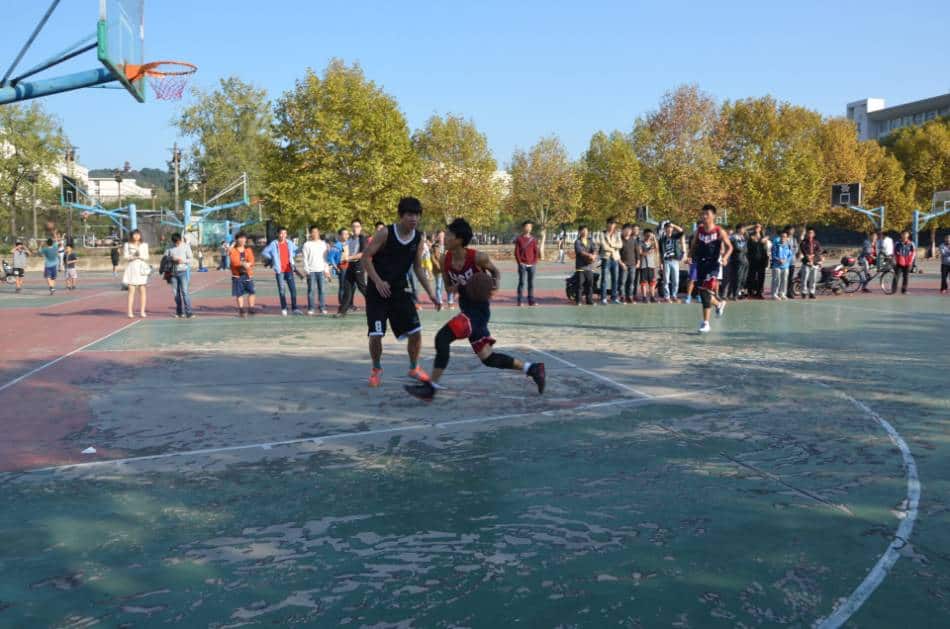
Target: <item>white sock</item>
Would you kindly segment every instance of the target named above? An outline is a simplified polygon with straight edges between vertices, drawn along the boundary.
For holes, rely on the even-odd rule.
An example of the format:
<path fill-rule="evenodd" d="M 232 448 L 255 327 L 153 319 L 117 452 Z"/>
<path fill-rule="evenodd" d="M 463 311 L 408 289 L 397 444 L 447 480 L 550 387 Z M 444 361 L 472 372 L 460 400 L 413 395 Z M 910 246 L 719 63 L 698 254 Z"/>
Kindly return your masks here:
<path fill-rule="evenodd" d="M 529 370 L 532 365 L 533 364 L 529 362 L 525 362 L 523 366 L 523 372 L 524 374 L 528 374 Z"/>
<path fill-rule="evenodd" d="M 431 386 L 435 389 L 443 389 L 444 387 L 438 383 L 433 381 L 430 381 Z"/>

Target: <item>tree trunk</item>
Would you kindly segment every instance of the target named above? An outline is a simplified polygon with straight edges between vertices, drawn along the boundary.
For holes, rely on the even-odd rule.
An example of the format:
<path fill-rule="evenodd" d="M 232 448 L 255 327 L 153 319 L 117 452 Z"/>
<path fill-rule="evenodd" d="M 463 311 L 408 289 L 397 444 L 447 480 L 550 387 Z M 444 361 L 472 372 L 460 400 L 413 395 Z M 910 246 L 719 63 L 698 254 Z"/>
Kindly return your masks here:
<path fill-rule="evenodd" d="M 539 259 L 544 261 L 545 255 L 546 231 L 546 227 L 541 227 L 541 235 L 539 247 Z"/>
<path fill-rule="evenodd" d="M 11 236 L 15 242 L 16 234 L 16 203 L 15 194 L 11 194 L 9 210 L 10 210 L 10 230 Z"/>
<path fill-rule="evenodd" d="M 936 247 L 937 221 L 936 219 L 932 219 L 931 222 L 930 235 L 931 233 L 931 241 L 929 249 L 929 257 L 933 259 L 936 255 Z"/>

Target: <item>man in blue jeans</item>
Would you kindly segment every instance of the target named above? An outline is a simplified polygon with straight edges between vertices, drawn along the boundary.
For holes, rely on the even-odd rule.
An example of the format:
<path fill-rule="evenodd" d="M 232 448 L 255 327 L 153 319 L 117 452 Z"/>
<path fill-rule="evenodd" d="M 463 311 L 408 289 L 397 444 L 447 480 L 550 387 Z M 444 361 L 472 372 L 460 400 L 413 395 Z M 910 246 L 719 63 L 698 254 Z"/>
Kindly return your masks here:
<path fill-rule="evenodd" d="M 522 223 L 522 233 L 515 239 L 515 259 L 518 265 L 517 305 L 521 307 L 525 286 L 527 287 L 527 300 L 529 306 L 535 306 L 534 287 L 535 270 L 540 256 L 539 248 L 537 239 L 532 235 L 533 223 L 528 219 Z"/>
<path fill-rule="evenodd" d="M 611 216 L 607 221 L 606 229 L 596 234 L 594 240 L 598 247 L 601 260 L 601 304 L 608 304 L 607 291 L 607 278 L 609 274 L 611 280 L 610 299 L 617 304 L 621 303 L 618 297 L 619 279 L 618 275 L 620 255 L 623 243 L 617 220 Z"/>
<path fill-rule="evenodd" d="M 671 303 L 678 303 L 679 275 L 679 265 L 683 258 L 685 249 L 683 229 L 669 221 L 664 224 L 662 237 L 658 240 L 663 262 L 663 283 L 661 295 Z"/>
<path fill-rule="evenodd" d="M 310 238 L 302 245 L 304 269 L 307 276 L 308 291 L 307 295 L 308 309 L 307 314 L 311 316 L 316 314 L 316 309 L 318 305 L 320 314 L 325 315 L 327 312 L 324 291 L 324 280 L 329 278 L 329 272 L 327 264 L 328 245 L 321 237 L 319 228 L 313 224 L 310 229 Z"/>
<path fill-rule="evenodd" d="M 262 254 L 272 260 L 278 287 L 282 316 L 288 316 L 286 293 L 289 291 L 292 312 L 296 315 L 304 315 L 297 307 L 296 287 L 294 275 L 296 268 L 294 260 L 297 252 L 295 244 L 287 238 L 287 229 L 282 227 L 278 231 L 278 237 L 269 243 Z"/>
<path fill-rule="evenodd" d="M 171 237 L 172 247 L 165 252 L 171 258 L 175 265 L 170 281 L 174 296 L 176 308 L 175 318 L 194 319 L 189 292 L 189 286 L 192 255 L 192 251 L 189 244 L 183 241 L 181 234 L 175 232 Z"/>

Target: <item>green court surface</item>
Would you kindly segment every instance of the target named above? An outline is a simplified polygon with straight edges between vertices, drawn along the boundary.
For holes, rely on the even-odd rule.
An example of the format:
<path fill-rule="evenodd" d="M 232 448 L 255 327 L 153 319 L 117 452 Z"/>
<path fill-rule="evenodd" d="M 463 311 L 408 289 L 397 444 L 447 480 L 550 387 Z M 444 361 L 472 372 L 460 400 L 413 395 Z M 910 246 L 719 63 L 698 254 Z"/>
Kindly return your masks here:
<path fill-rule="evenodd" d="M 428 405 L 405 395 L 405 346 L 386 337 L 383 387 L 369 390 L 364 318 L 209 317 L 186 323 L 150 318 L 92 345 L 48 371 L 79 391 L 76 411 L 89 414 L 88 428 L 68 438 L 77 452 L 91 445 L 100 450 L 83 464 L 0 475 L 0 626 L 145 626 L 556 627 L 950 626 L 950 404 L 947 393 L 946 348 L 950 342 L 950 310 L 945 299 L 919 298 L 733 303 L 708 336 L 697 335 L 697 305 L 497 308 L 491 326 L 500 351 L 547 364 L 548 389 L 541 397 L 524 375 L 481 367 L 465 343 L 455 343 L 443 393 Z M 424 366 L 431 365 L 433 333 L 452 313 L 424 312 Z"/>

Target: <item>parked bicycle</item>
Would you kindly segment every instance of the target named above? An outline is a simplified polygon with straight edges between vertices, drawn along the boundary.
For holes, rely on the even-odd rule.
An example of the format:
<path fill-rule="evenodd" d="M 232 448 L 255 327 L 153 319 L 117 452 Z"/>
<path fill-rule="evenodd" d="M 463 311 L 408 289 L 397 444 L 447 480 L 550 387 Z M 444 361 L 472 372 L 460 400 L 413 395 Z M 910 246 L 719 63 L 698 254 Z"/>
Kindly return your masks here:
<path fill-rule="evenodd" d="M 870 267 L 867 272 L 867 285 L 879 278 L 879 284 L 883 293 L 887 295 L 893 294 L 895 289 L 895 276 L 893 262 L 889 259 L 885 259 L 880 265 Z M 856 259 L 847 255 L 841 262 L 847 267 L 843 279 L 845 292 L 851 294 L 857 291 L 864 282 L 863 271 L 855 267 Z M 850 264 L 844 264 L 847 259 Z"/>

